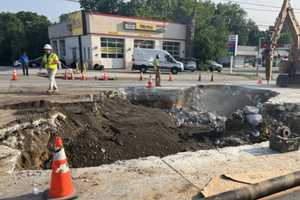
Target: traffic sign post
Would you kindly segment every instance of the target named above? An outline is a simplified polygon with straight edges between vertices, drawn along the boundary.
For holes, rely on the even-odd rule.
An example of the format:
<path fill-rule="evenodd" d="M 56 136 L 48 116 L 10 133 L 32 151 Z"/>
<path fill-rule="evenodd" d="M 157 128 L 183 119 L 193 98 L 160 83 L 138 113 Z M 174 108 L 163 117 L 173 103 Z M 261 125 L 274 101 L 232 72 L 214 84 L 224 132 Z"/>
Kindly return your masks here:
<path fill-rule="evenodd" d="M 237 53 L 238 41 L 238 35 L 230 35 L 228 39 L 228 52 L 231 58 L 230 59 L 230 74 L 232 74 L 233 67 L 234 57 L 235 57 Z"/>

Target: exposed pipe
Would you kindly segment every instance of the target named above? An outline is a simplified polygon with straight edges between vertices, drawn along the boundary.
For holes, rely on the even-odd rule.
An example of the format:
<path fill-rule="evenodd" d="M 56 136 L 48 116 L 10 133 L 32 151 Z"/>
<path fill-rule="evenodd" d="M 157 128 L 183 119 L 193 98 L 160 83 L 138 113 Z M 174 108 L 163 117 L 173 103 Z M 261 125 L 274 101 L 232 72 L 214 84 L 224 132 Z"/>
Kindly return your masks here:
<path fill-rule="evenodd" d="M 203 199 L 206 200 L 254 200 L 265 197 L 284 191 L 295 187 L 300 186 L 300 171 L 298 171 L 287 175 L 278 177 L 271 179 L 239 189 L 227 192 L 210 197 Z"/>

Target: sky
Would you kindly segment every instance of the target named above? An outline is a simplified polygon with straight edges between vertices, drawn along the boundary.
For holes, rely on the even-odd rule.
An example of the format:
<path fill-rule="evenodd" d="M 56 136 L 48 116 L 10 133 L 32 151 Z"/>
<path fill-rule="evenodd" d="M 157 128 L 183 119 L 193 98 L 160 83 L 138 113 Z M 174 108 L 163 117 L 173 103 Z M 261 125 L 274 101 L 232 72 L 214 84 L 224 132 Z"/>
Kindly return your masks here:
<path fill-rule="evenodd" d="M 79 3 L 77 3 L 65 0 L 0 0 L 0 12 L 3 11 L 15 12 L 22 11 L 30 11 L 45 15 L 52 21 L 58 21 L 58 17 L 62 14 L 81 9 Z M 260 29 L 266 29 L 268 25 L 273 25 L 278 14 L 280 9 L 275 7 L 281 7 L 283 0 L 231 0 L 236 3 L 240 3 L 241 7 L 245 9 L 248 13 L 248 17 L 252 19 L 259 25 Z M 299 10 L 295 10 L 297 17 L 300 22 L 300 0 L 291 0 L 294 8 Z M 222 2 L 229 2 L 229 0 L 210 0 L 217 3 Z M 260 5 L 253 5 L 258 4 Z"/>
<path fill-rule="evenodd" d="M 7 12 L 30 11 L 35 12 L 39 14 L 46 15 L 49 19 L 51 21 L 58 21 L 58 19 L 61 14 L 70 12 L 75 11 L 80 9 L 80 7 L 79 3 L 69 1 L 65 0 L 0 0 L 0 12 Z"/>
<path fill-rule="evenodd" d="M 275 7 L 281 7 L 283 2 L 283 0 L 232 0 L 232 2 L 241 4 L 239 5 L 246 10 L 248 14 L 248 17 L 254 20 L 259 27 L 260 29 L 264 29 L 269 28 L 265 25 L 274 25 L 276 19 L 279 13 L 280 9 Z M 291 0 L 292 5 L 295 10 L 295 14 L 296 14 L 298 20 L 300 21 L 300 1 L 298 0 Z M 212 1 L 217 3 L 221 2 L 226 3 L 224 2 L 229 2 L 229 0 L 212 0 Z"/>

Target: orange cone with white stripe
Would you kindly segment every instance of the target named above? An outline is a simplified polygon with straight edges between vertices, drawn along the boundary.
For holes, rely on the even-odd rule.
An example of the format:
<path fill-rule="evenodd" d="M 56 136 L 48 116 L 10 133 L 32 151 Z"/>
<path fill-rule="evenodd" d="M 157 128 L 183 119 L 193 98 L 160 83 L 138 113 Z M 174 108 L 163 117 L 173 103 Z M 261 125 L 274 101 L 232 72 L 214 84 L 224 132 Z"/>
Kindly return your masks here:
<path fill-rule="evenodd" d="M 173 77 L 171 72 L 170 71 L 168 81 L 173 81 Z"/>
<path fill-rule="evenodd" d="M 61 137 L 57 136 L 56 135 L 55 142 L 55 152 L 53 156 L 52 167 L 51 183 L 49 192 L 48 193 L 48 199 L 51 200 L 62 200 L 73 199 L 76 197 L 76 193 L 72 182 L 71 174 L 70 170 L 68 166 L 67 160 L 63 146 L 63 143 Z"/>
<path fill-rule="evenodd" d="M 149 79 L 147 83 L 147 87 L 148 89 L 152 89 L 154 87 L 151 74 L 150 75 Z"/>
<path fill-rule="evenodd" d="M 109 78 L 108 74 L 106 70 L 104 70 L 103 79 L 104 80 L 106 81 L 110 79 Z"/>
<path fill-rule="evenodd" d="M 11 80 L 15 81 L 18 80 L 17 75 L 17 71 L 14 67 L 13 71 L 12 78 Z"/>
<path fill-rule="evenodd" d="M 68 80 L 68 74 L 66 69 L 64 75 L 64 80 Z"/>
<path fill-rule="evenodd" d="M 82 73 L 80 73 L 80 80 L 84 80 L 84 74 Z"/>
<path fill-rule="evenodd" d="M 258 76 L 257 84 L 263 84 L 261 76 Z"/>

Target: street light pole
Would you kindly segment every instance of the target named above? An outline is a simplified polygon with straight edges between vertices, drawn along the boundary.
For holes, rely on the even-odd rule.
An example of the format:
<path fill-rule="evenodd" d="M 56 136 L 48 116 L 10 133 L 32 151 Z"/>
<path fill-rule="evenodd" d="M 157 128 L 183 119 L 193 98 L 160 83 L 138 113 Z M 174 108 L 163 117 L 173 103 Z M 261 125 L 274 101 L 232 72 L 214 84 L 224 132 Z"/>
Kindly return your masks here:
<path fill-rule="evenodd" d="M 259 39 L 258 50 L 258 57 L 257 61 L 260 57 L 260 51 L 262 43 L 263 42 L 261 42 L 263 38 L 264 40 L 264 37 L 260 37 Z M 256 75 L 258 78 L 259 74 L 259 66 L 257 62 L 256 63 Z"/>

